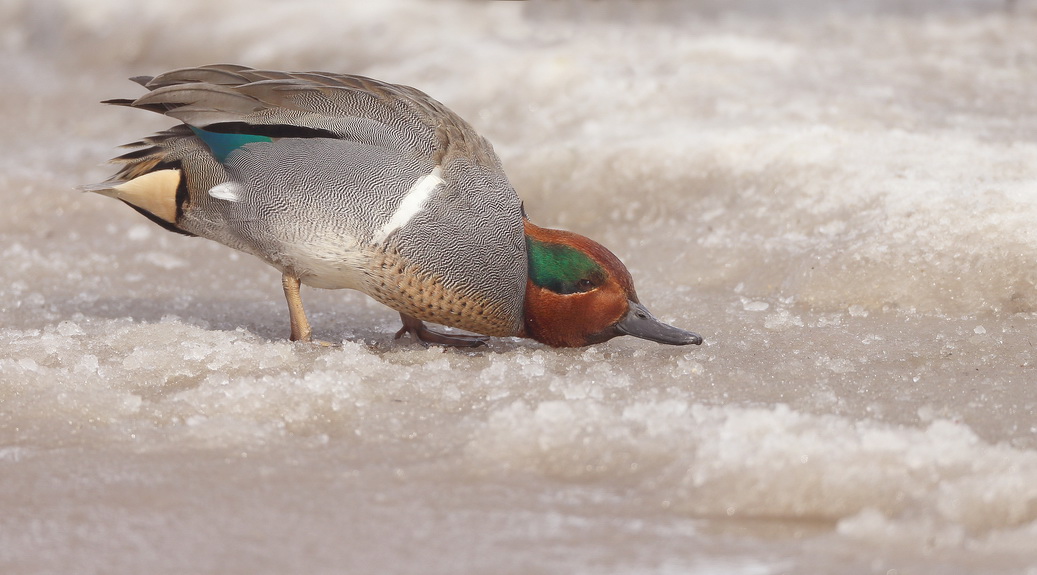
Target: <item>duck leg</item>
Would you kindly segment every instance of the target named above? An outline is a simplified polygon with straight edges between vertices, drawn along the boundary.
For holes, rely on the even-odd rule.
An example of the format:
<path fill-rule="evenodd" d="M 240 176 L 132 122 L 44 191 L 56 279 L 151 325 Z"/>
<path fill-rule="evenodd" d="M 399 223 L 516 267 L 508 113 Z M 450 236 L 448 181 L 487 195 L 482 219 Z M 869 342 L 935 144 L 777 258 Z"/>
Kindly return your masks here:
<path fill-rule="evenodd" d="M 456 347 L 475 347 L 486 344 L 486 338 L 478 336 L 462 335 L 449 335 L 436 332 L 427 328 L 422 321 L 401 312 L 400 316 L 404 326 L 395 334 L 395 340 L 407 333 L 412 334 L 423 346 L 428 347 L 429 344 L 433 344 Z"/>
<path fill-rule="evenodd" d="M 300 282 L 299 278 L 286 274 L 282 274 L 282 285 L 289 309 L 291 330 L 290 341 L 311 342 L 312 329 L 306 317 L 300 294 Z"/>

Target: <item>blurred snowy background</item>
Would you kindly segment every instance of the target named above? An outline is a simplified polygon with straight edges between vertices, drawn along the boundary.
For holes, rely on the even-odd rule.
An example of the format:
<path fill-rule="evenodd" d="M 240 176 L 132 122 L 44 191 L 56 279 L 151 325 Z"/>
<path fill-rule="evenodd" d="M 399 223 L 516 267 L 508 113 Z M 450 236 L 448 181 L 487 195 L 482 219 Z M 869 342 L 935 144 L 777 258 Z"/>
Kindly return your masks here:
<path fill-rule="evenodd" d="M 787 573 L 1037 573 L 1037 97 L 1037 2 L 1005 1 L 432 1 L 170 2 L 0 0 L 0 200 L 0 571 L 7 573 Z M 357 73 L 418 87 L 457 111 L 493 142 L 534 222 L 584 233 L 612 248 L 631 268 L 642 300 L 662 319 L 704 335 L 702 348 L 669 348 L 627 338 L 582 350 L 554 350 L 520 340 L 497 340 L 481 352 L 427 349 L 392 339 L 397 315 L 356 293 L 304 291 L 317 337 L 344 343 L 324 350 L 286 342 L 287 318 L 276 271 L 222 246 L 166 233 L 119 203 L 73 189 L 108 177 L 116 146 L 170 125 L 161 117 L 96 103 L 142 92 L 125 78 L 217 61 L 280 69 Z"/>

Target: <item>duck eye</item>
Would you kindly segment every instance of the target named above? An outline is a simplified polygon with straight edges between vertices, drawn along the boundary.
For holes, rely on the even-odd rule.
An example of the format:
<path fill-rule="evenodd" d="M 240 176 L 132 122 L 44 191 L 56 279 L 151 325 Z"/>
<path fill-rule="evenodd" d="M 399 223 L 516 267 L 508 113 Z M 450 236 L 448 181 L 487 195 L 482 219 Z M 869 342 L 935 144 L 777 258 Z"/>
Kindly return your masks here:
<path fill-rule="evenodd" d="M 593 281 L 589 279 L 585 278 L 581 279 L 577 282 L 578 287 L 581 292 L 589 291 L 595 287 L 596 287 Z"/>

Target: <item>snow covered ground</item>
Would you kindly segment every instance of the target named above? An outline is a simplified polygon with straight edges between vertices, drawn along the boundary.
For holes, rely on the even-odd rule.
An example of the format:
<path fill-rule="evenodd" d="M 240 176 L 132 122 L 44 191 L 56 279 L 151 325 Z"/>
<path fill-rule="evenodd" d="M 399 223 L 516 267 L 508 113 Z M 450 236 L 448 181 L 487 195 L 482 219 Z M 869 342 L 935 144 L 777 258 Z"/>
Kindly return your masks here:
<path fill-rule="evenodd" d="M 0 571 L 7 573 L 661 573 L 1037 573 L 1037 6 L 1033 1 L 938 1 L 338 2 L 11 0 L 0 4 L 0 137 Z M 419 87 L 456 110 L 492 140 L 535 223 L 582 232 L 612 248 L 629 266 L 643 301 L 663 320 L 702 333 L 704 346 L 676 349 L 626 337 L 587 349 L 557 350 L 520 340 L 498 340 L 478 351 L 430 349 L 392 340 L 397 314 L 356 293 L 303 291 L 317 337 L 343 343 L 330 349 L 291 344 L 278 273 L 256 260 L 207 241 L 168 234 L 119 203 L 73 189 L 108 177 L 114 148 L 170 124 L 162 117 L 96 103 L 142 93 L 127 77 L 217 61 L 268 68 L 359 73 Z"/>

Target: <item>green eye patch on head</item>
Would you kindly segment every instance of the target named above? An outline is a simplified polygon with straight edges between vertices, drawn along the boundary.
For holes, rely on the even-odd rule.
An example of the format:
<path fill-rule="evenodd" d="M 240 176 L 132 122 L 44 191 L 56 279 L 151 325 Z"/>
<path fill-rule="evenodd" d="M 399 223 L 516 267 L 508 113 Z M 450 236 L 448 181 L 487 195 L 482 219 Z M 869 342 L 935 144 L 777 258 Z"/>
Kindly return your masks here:
<path fill-rule="evenodd" d="M 526 236 L 529 279 L 536 285 L 560 294 L 568 294 L 585 292 L 602 284 L 607 275 L 600 265 L 586 254 L 572 247 L 562 244 L 541 242 Z"/>

